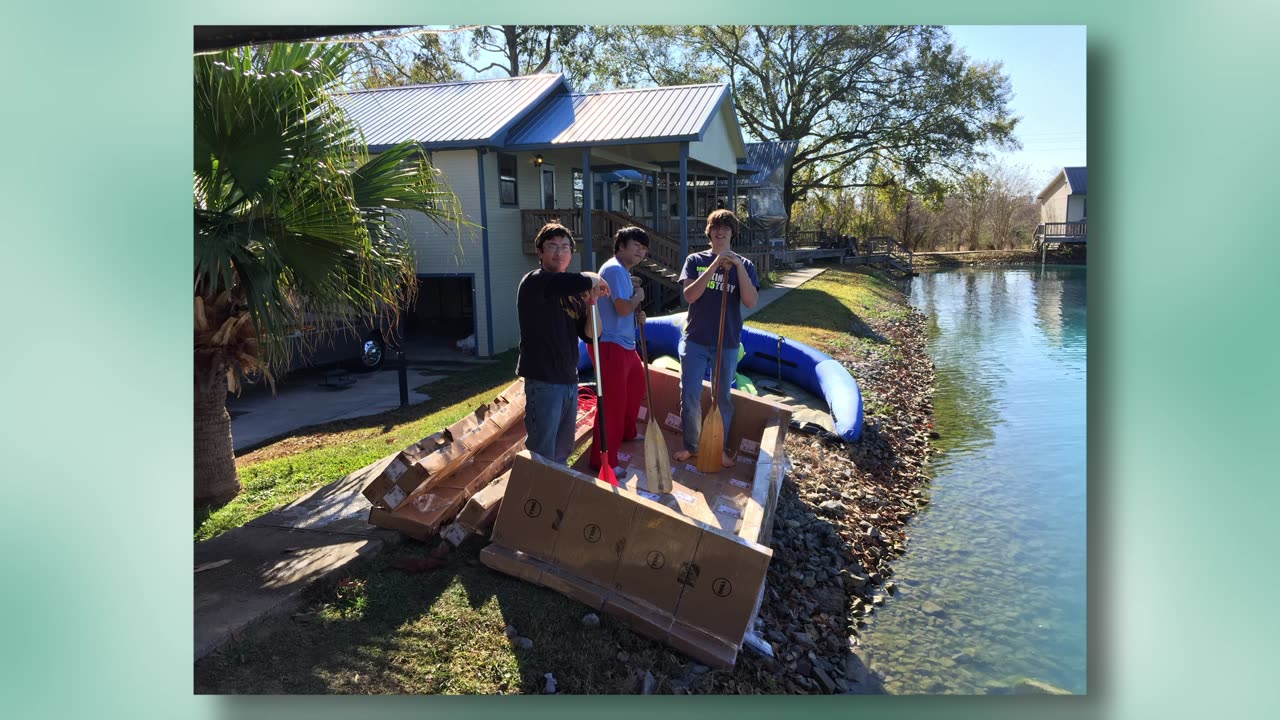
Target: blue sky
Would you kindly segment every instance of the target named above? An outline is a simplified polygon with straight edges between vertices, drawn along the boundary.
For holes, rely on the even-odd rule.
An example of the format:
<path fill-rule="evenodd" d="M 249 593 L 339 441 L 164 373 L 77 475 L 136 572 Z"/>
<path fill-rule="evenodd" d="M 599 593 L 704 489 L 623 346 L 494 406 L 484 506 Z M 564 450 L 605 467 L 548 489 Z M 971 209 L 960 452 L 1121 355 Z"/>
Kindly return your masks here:
<path fill-rule="evenodd" d="M 1022 118 L 1015 132 L 1024 149 L 999 155 L 1004 162 L 1025 167 L 1037 191 L 1050 181 L 1058 168 L 1086 164 L 1086 26 L 949 26 L 953 39 L 974 60 L 1001 62 L 1014 90 L 1011 105 L 1014 114 Z"/>
<path fill-rule="evenodd" d="M 1037 193 L 1062 166 L 1086 165 L 1086 26 L 1001 26 L 948 26 L 954 40 L 974 60 L 1002 63 L 1004 73 L 1010 78 L 1013 94 L 1011 105 L 1014 115 L 1022 118 L 1015 133 L 1022 144 L 1022 150 L 996 153 L 997 161 L 1023 170 Z M 492 71 L 484 77 L 496 77 L 498 73 Z M 464 69 L 464 76 L 474 75 Z"/>

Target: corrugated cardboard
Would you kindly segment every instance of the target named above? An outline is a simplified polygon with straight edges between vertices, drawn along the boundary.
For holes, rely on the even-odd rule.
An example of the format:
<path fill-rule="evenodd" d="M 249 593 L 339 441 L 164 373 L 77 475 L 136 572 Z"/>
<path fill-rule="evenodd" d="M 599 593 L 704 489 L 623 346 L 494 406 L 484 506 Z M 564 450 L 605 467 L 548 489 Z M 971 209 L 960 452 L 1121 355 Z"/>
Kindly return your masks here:
<path fill-rule="evenodd" d="M 636 631 L 659 642 L 666 642 L 673 622 L 671 614 L 642 602 L 638 602 L 622 594 L 614 593 L 606 599 L 603 610 L 611 615 L 620 618 Z"/>
<path fill-rule="evenodd" d="M 541 584 L 540 579 L 546 565 L 525 553 L 497 544 L 492 544 L 481 550 L 480 557 L 481 563 L 490 568 L 526 581 Z"/>
<path fill-rule="evenodd" d="M 494 463 L 505 471 L 489 484 L 483 484 L 484 473 L 476 475 L 476 484 L 485 485 L 477 489 L 459 514 L 456 523 L 458 527 L 472 533 L 487 533 L 493 526 L 503 497 L 506 491 L 510 471 L 507 466 L 524 447 L 525 434 L 522 422 L 513 426 L 498 442 L 499 446 L 505 445 L 508 438 L 515 434 L 519 434 L 519 442 L 511 444 Z M 581 444 L 590 434 L 594 417 L 594 410 L 584 413 L 580 413 L 578 418 L 575 446 Z M 465 533 L 460 532 L 454 536 L 458 540 L 453 544 L 458 545 L 465 537 Z M 480 462 L 482 457 L 477 457 L 476 462 Z"/>
<path fill-rule="evenodd" d="M 611 587 L 635 510 L 635 505 L 626 491 L 592 478 L 581 478 L 574 486 L 568 503 L 553 557 L 556 565 L 588 581 Z"/>
<path fill-rule="evenodd" d="M 650 495 L 643 477 L 643 441 L 633 440 L 619 448 L 619 458 L 627 472 L 619 489 L 595 480 L 584 454 L 576 471 L 521 453 L 514 462 L 492 537 L 497 547 L 524 551 L 525 577 L 623 619 L 634 628 L 716 667 L 732 666 L 762 592 L 772 551 L 737 534 L 745 531 L 756 537 L 771 518 L 770 496 L 780 482 L 781 462 L 775 463 L 790 415 L 789 408 L 747 395 L 735 394 L 735 419 L 729 437 L 738 459 L 737 467 L 706 475 L 680 465 L 674 467 L 675 482 L 671 494 Z M 653 395 L 645 409 L 659 419 L 679 413 L 679 379 L 677 374 L 652 368 Z M 683 445 L 678 430 L 664 429 L 663 438 L 671 452 Z"/>
<path fill-rule="evenodd" d="M 537 558 L 548 560 L 552 558 L 561 525 L 570 495 L 580 474 L 549 462 L 524 450 L 517 455 L 513 463 L 512 471 L 494 528 L 493 540 L 514 549 L 519 549 Z"/>
<path fill-rule="evenodd" d="M 412 538 L 425 541 L 434 536 L 434 531 L 430 528 L 409 517 L 396 515 L 390 510 L 375 506 L 370 511 L 368 522 L 379 527 L 396 530 Z"/>
<path fill-rule="evenodd" d="M 523 422 L 515 422 L 500 436 L 495 439 L 491 439 L 487 446 L 477 451 L 461 465 L 437 480 L 433 478 L 427 485 L 433 487 L 445 487 L 466 490 L 469 496 L 483 487 L 508 468 L 517 453 L 524 449 L 526 434 Z"/>
<path fill-rule="evenodd" d="M 700 536 L 690 572 L 675 613 L 676 620 L 701 629 L 736 646 L 740 645 L 747 629 L 760 588 L 764 581 L 772 550 L 766 547 L 712 530 L 704 530 Z"/>
<path fill-rule="evenodd" d="M 741 643 L 732 644 L 704 632 L 697 628 L 678 621 L 671 622 L 669 633 L 665 641 L 672 647 L 712 667 L 719 669 L 727 669 L 733 667 Z"/>
<path fill-rule="evenodd" d="M 488 485 L 480 490 L 470 499 L 457 518 L 458 524 L 474 532 L 482 532 L 490 528 L 496 516 L 498 508 L 507 487 L 507 482 L 510 476 L 509 469 Z"/>
<path fill-rule="evenodd" d="M 452 442 L 452 436 L 445 431 L 441 431 L 420 440 L 412 445 L 404 449 L 404 453 L 415 462 L 446 445 Z"/>
<path fill-rule="evenodd" d="M 548 565 L 543 571 L 538 582 L 548 588 L 556 591 L 582 603 L 594 610 L 601 610 L 610 592 L 608 588 L 585 579 L 563 568 L 552 565 Z"/>
<path fill-rule="evenodd" d="M 415 462 L 411 454 L 402 451 L 397 453 L 394 459 L 366 485 L 362 492 L 367 499 L 377 507 L 393 510 L 401 505 L 427 478 L 427 471 Z"/>
<path fill-rule="evenodd" d="M 635 599 L 643 601 L 670 615 L 675 611 L 682 589 L 678 576 L 680 568 L 692 560 L 701 529 L 670 509 L 642 499 L 637 501 L 628 538 L 614 580 L 614 589 Z"/>
<path fill-rule="evenodd" d="M 425 540 L 435 535 L 441 524 L 455 515 L 467 499 L 464 491 L 445 488 L 421 488 L 413 494 L 394 511 L 388 511 L 375 507 L 369 517 L 370 524 L 398 530 L 416 538 Z"/>

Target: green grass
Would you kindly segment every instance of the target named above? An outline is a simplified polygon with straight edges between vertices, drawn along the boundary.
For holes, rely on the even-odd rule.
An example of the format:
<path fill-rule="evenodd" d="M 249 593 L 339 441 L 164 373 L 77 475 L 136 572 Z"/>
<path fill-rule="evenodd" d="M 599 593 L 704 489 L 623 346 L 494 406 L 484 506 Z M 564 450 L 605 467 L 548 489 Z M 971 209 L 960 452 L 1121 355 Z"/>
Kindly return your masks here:
<path fill-rule="evenodd" d="M 410 541 L 351 568 L 342 583 L 312 586 L 306 597 L 307 610 L 295 616 L 266 621 L 261 634 L 254 633 L 195 664 L 195 686 L 198 693 L 319 694 L 502 694 L 542 692 L 545 673 L 553 673 L 562 694 L 637 693 L 646 669 L 657 679 L 657 693 L 668 693 L 689 682 L 687 657 L 632 632 L 619 621 L 601 613 L 597 628 L 581 623 L 589 608 L 557 593 L 485 568 L 477 560 L 486 539 L 474 538 L 450 553 L 444 567 L 420 575 L 395 569 L 398 560 L 421 557 L 429 546 Z M 245 467 L 246 495 L 262 491 L 261 502 L 241 505 L 236 521 L 214 514 L 196 537 L 239 524 L 314 487 L 337 478 L 448 424 L 511 382 L 512 363 L 499 376 L 485 379 L 473 372 L 429 386 L 438 399 L 447 387 L 459 395 L 420 418 L 376 421 L 324 435 L 317 447 Z M 862 319 L 904 316 L 907 312 L 891 283 L 875 276 L 834 268 L 753 316 L 751 324 L 825 349 L 842 343 L 851 350 L 887 351 L 889 344 L 849 333 Z M 736 679 L 766 692 L 783 692 L 775 677 Z M 531 649 L 515 648 L 503 631 L 508 624 L 534 642 Z M 737 677 L 713 670 L 702 677 L 703 683 Z"/>
<path fill-rule="evenodd" d="M 750 318 L 746 324 L 805 343 L 825 352 L 847 351 L 859 344 L 880 342 L 866 325 L 866 320 L 906 318 L 909 313 L 901 294 L 890 281 L 880 275 L 832 267 L 821 275 L 790 291 Z"/>
<path fill-rule="evenodd" d="M 353 570 L 345 585 L 312 588 L 309 611 L 294 617 L 268 621 L 269 641 L 241 641 L 195 664 L 196 692 L 298 694 L 337 693 L 413 694 L 424 693 L 455 694 L 538 693 L 544 687 L 544 672 L 554 673 L 560 693 L 636 693 L 642 673 L 648 669 L 663 683 L 683 674 L 685 661 L 672 651 L 636 635 L 603 613 L 599 627 L 587 627 L 581 618 L 591 610 L 556 593 L 485 568 L 476 561 L 484 542 L 472 539 L 451 554 L 447 565 L 424 575 L 401 572 L 393 566 L 398 559 L 420 556 L 426 547 L 418 543 L 405 544 Z M 508 624 L 533 642 L 532 649 L 514 647 L 503 632 Z M 361 610 L 353 613 L 342 588 L 360 587 Z"/>
<path fill-rule="evenodd" d="M 252 452 L 238 462 L 242 491 L 234 500 L 222 507 L 201 507 L 196 509 L 194 537 L 197 541 L 209 539 L 289 503 L 310 491 L 341 478 L 444 428 L 471 412 L 479 405 L 490 400 L 515 380 L 514 370 L 519 351 L 513 350 L 496 356 L 494 364 L 477 366 L 419 388 L 431 396 L 430 400 L 418 405 L 373 416 L 307 428 L 270 446 Z M 255 462 L 256 457 L 271 458 Z"/>

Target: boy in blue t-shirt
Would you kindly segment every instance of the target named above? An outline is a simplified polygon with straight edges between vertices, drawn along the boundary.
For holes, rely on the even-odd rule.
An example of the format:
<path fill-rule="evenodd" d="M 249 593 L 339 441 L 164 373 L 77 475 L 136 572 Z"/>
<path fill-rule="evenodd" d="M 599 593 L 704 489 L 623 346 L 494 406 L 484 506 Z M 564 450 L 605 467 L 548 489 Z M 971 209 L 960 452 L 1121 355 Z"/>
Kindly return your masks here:
<path fill-rule="evenodd" d="M 599 274 L 612 290 L 609 300 L 598 303 L 601 329 L 600 362 L 604 370 L 598 374 L 604 390 L 605 424 L 607 431 L 608 462 L 618 476 L 622 475 L 617 454 L 621 442 L 638 437 L 637 424 L 639 406 L 645 390 L 644 366 L 636 351 L 635 322 L 644 322 L 644 313 L 640 309 L 645 299 L 644 289 L 634 285 L 629 271 L 647 257 L 650 240 L 646 232 L 638 227 L 630 226 L 619 229 L 615 235 L 614 256 L 601 266 Z M 589 458 L 591 468 L 599 470 L 602 462 L 600 448 L 600 416 L 598 412 Z M 589 354 L 594 365 L 594 353 Z"/>
<path fill-rule="evenodd" d="M 741 307 L 753 308 L 757 303 L 759 283 L 754 263 L 730 251 L 730 246 L 739 229 L 739 223 L 732 211 L 721 209 L 709 214 L 705 231 L 711 242 L 711 250 L 688 255 L 679 278 L 689 307 L 679 350 L 681 365 L 681 408 L 684 448 L 672 457 L 677 461 L 685 461 L 697 452 L 701 431 L 701 397 L 703 380 L 716 356 L 716 341 L 719 330 L 722 293 L 728 294 L 725 312 L 718 403 L 724 423 L 724 436 L 727 440 L 734 409 L 730 401 L 730 386 L 736 373 L 742 323 Z M 734 461 L 722 450 L 722 467 L 733 467 Z"/>

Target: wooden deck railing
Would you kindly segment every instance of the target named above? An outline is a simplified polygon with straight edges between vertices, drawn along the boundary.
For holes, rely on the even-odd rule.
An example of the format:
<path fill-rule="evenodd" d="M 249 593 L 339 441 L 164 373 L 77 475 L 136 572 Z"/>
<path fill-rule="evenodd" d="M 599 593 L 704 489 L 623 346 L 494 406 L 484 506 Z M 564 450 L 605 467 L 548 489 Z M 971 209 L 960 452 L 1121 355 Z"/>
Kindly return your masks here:
<path fill-rule="evenodd" d="M 909 273 L 913 272 L 913 254 L 906 246 L 889 236 L 878 236 L 865 239 L 861 244 L 861 255 L 871 259 L 881 260 L 886 264 L 899 270 Z"/>
<path fill-rule="evenodd" d="M 1084 241 L 1087 237 L 1087 221 L 1074 221 L 1072 222 L 1061 222 L 1043 223 L 1038 226 L 1035 232 L 1035 240 L 1052 242 L 1059 241 Z"/>

